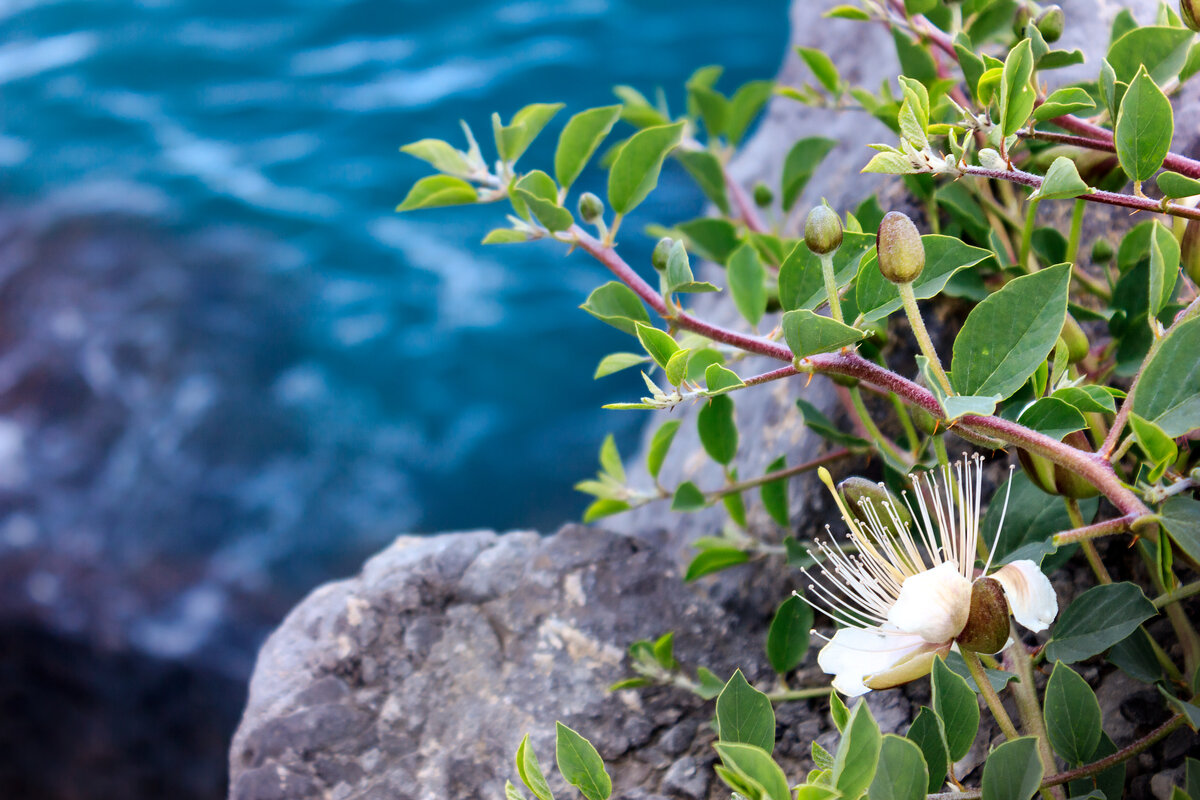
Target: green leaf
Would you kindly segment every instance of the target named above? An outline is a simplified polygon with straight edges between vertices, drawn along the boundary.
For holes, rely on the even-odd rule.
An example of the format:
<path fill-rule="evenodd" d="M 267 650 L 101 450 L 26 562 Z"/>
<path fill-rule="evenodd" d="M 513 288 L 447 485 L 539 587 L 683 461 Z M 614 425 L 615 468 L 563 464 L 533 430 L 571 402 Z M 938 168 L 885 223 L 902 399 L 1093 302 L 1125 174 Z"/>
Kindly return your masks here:
<path fill-rule="evenodd" d="M 943 725 L 939 717 L 931 708 L 923 706 L 907 731 L 906 737 L 919 747 L 925 760 L 928 771 L 928 782 L 925 789 L 925 793 L 934 793 L 940 790 L 945 782 L 949 766 L 949 754 Z"/>
<path fill-rule="evenodd" d="M 1074 198 L 1089 192 L 1089 187 L 1081 178 L 1073 161 L 1065 157 L 1057 157 L 1051 165 L 1041 186 L 1030 196 L 1029 200 L 1058 199 Z"/>
<path fill-rule="evenodd" d="M 1020 388 L 1046 359 L 1056 342 L 1065 320 L 1071 264 L 1062 264 L 1014 279 L 980 303 L 971 311 L 953 345 L 951 381 L 957 392 L 966 395 L 999 395 L 1002 399 L 1010 396 Z"/>
<path fill-rule="evenodd" d="M 911 40 L 908 35 L 897 27 L 892 27 L 892 33 L 893 39 L 901 69 L 900 74 L 910 77 L 928 85 L 937 79 L 937 66 L 927 48 Z"/>
<path fill-rule="evenodd" d="M 530 743 L 530 736 L 526 734 L 519 745 L 516 755 L 516 767 L 521 780 L 533 795 L 540 800 L 553 800 L 554 796 L 546 780 Z"/>
<path fill-rule="evenodd" d="M 526 106 L 514 114 L 508 126 L 502 125 L 498 114 L 493 114 L 493 128 L 497 150 L 501 160 L 511 164 L 515 163 L 545 126 L 557 113 L 563 107 L 563 103 L 545 104 L 538 103 Z"/>
<path fill-rule="evenodd" d="M 601 758 L 589 741 L 560 722 L 556 722 L 556 758 L 560 774 L 569 784 L 575 787 L 589 800 L 606 800 L 611 795 L 612 785 Z"/>
<path fill-rule="evenodd" d="M 1133 81 L 1140 68 L 1146 69 L 1152 79 L 1161 85 L 1178 75 L 1186 62 L 1188 52 L 1193 36 L 1188 29 L 1160 26 L 1147 26 L 1133 28 L 1118 38 L 1110 47 L 1106 60 L 1112 67 L 1116 80 L 1127 83 Z"/>
<path fill-rule="evenodd" d="M 767 753 L 773 752 L 775 736 L 775 714 L 767 696 L 750 685 L 739 668 L 729 680 L 717 698 L 716 707 L 717 724 L 720 741 L 746 744 L 758 747 Z"/>
<path fill-rule="evenodd" d="M 989 251 L 967 245 L 955 237 L 936 235 L 921 236 L 926 256 L 925 268 L 912 286 L 916 299 L 930 299 L 942 291 L 951 277 L 961 270 L 975 266 L 992 255 Z M 879 271 L 874 253 L 864 256 L 859 267 L 855 295 L 860 314 L 867 321 L 880 320 L 902 307 L 902 303 L 895 285 L 886 280 Z"/>
<path fill-rule="evenodd" d="M 1200 503 L 1185 494 L 1172 497 L 1165 502 L 1160 511 L 1162 523 L 1172 539 L 1191 559 L 1200 561 Z"/>
<path fill-rule="evenodd" d="M 620 352 L 610 354 L 604 357 L 598 365 L 594 374 L 593 378 L 598 379 L 631 367 L 646 364 L 650 360 L 644 355 L 633 353 Z"/>
<path fill-rule="evenodd" d="M 1173 134 L 1173 115 L 1169 100 L 1143 68 L 1133 80 L 1121 103 L 1115 127 L 1114 138 L 1119 162 L 1126 174 L 1134 181 L 1147 181 L 1161 166 L 1170 148 Z"/>
<path fill-rule="evenodd" d="M 701 347 L 693 352 L 688 365 L 688 380 L 698 382 L 705 379 L 707 368 L 712 364 L 724 364 L 724 356 L 718 351 L 710 347 Z"/>
<path fill-rule="evenodd" d="M 738 246 L 740 239 L 736 228 L 729 220 L 717 218 L 701 218 L 676 225 L 675 229 L 686 238 L 688 249 L 702 257 L 720 264 L 725 264 L 733 251 Z"/>
<path fill-rule="evenodd" d="M 809 137 L 797 141 L 788 152 L 784 162 L 781 184 L 781 200 L 783 209 L 788 212 L 793 206 L 815 171 L 827 155 L 837 144 L 836 140 L 823 137 Z"/>
<path fill-rule="evenodd" d="M 1064 401 L 1070 404 L 1083 413 L 1115 413 L 1116 409 L 1113 395 L 1100 386 L 1090 385 L 1073 387 L 1065 387 L 1057 390 L 1050 396 Z"/>
<path fill-rule="evenodd" d="M 1027 736 L 1002 743 L 990 753 L 984 765 L 982 777 L 982 800 L 1029 800 L 1040 786 L 1044 771 L 1037 749 L 1036 737 Z"/>
<path fill-rule="evenodd" d="M 613 436 L 610 432 L 606 437 L 601 446 L 599 459 L 604 472 L 611 476 L 619 483 L 625 483 L 626 477 L 621 458 Z"/>
<path fill-rule="evenodd" d="M 1145 420 L 1135 413 L 1130 413 L 1129 418 L 1130 428 L 1138 445 L 1153 466 L 1147 478 L 1151 481 L 1159 481 L 1168 466 L 1175 461 L 1178 451 L 1174 441 L 1169 437 L 1155 424 Z"/>
<path fill-rule="evenodd" d="M 803 308 L 814 309 L 828 300 L 822 276 L 822 270 L 818 256 L 810 251 L 804 242 L 800 241 L 790 250 L 780 266 L 778 278 L 780 304 L 785 311 Z M 841 245 L 833 255 L 835 282 L 839 289 L 848 284 L 860 269 L 860 262 L 874 252 L 875 234 L 845 231 Z"/>
<path fill-rule="evenodd" d="M 876 772 L 868 793 L 869 800 L 924 800 L 929 780 L 929 770 L 921 749 L 911 740 L 892 734 L 886 734 L 883 738 Z"/>
<path fill-rule="evenodd" d="M 632 508 L 628 502 L 609 498 L 597 498 L 585 511 L 582 518 L 584 523 L 589 523 L 602 518 L 624 512 Z"/>
<path fill-rule="evenodd" d="M 1168 692 L 1161 684 L 1157 687 L 1166 701 L 1168 706 L 1177 712 L 1184 715 L 1186 723 L 1194 732 L 1200 730 L 1200 706 L 1185 701 Z"/>
<path fill-rule="evenodd" d="M 823 16 L 826 18 L 834 18 L 847 19 L 857 21 L 869 21 L 870 17 L 867 13 L 857 6 L 847 5 L 839 5 L 827 11 Z"/>
<path fill-rule="evenodd" d="M 688 94 L 689 107 L 698 112 L 710 137 L 714 138 L 723 134 L 726 128 L 729 112 L 729 102 L 723 95 L 710 87 L 689 81 L 686 87 Z"/>
<path fill-rule="evenodd" d="M 1193 317 L 1174 326 L 1148 361 L 1131 400 L 1133 412 L 1156 425 L 1172 438 L 1184 435 L 1200 426 L 1200 360 L 1195 357 L 1200 350 L 1200 317 Z"/>
<path fill-rule="evenodd" d="M 840 94 L 841 82 L 840 74 L 830 58 L 822 51 L 814 48 L 796 47 L 797 52 L 812 71 L 817 79 L 828 92 L 835 95 Z"/>
<path fill-rule="evenodd" d="M 781 322 L 785 340 L 796 358 L 804 358 L 814 354 L 833 351 L 860 340 L 865 336 L 863 332 L 829 317 L 820 316 L 806 308 L 785 312 Z"/>
<path fill-rule="evenodd" d="M 860 699 L 851 712 L 835 755 L 835 761 L 832 773 L 833 785 L 841 794 L 842 798 L 856 798 L 861 796 L 871 784 L 875 776 L 881 751 L 882 739 L 879 728 L 866 703 Z"/>
<path fill-rule="evenodd" d="M 1126 768 L 1125 762 L 1121 762 L 1097 774 L 1083 779 L 1069 782 L 1068 793 L 1070 797 L 1077 798 L 1095 791 L 1103 792 L 1105 798 L 1120 798 L 1124 796 Z M 1101 732 L 1101 742 L 1091 758 L 1098 760 L 1116 753 L 1118 749 L 1109 736 Z"/>
<path fill-rule="evenodd" d="M 641 203 L 657 184 L 664 158 L 680 143 L 684 122 L 646 128 L 633 135 L 621 148 L 609 171 L 608 192 L 609 204 L 616 213 L 624 215 Z"/>
<path fill-rule="evenodd" d="M 686 377 L 691 350 L 686 348 L 682 348 L 671 355 L 664 369 L 667 380 L 673 387 L 678 387 Z"/>
<path fill-rule="evenodd" d="M 972 691 L 978 693 L 978 688 L 961 654 L 951 651 L 945 658 L 946 665 L 954 672 L 965 680 Z M 1017 678 L 1015 674 L 1001 670 L 985 667 L 985 672 L 992 687 L 997 693 L 1003 691 L 1007 684 Z"/>
<path fill-rule="evenodd" d="M 690 266 L 690 261 L 684 245 L 682 241 L 676 241 L 669 252 L 665 276 L 668 293 L 679 292 L 695 292 L 720 291 L 709 282 L 696 282 Z"/>
<path fill-rule="evenodd" d="M 735 566 L 746 563 L 750 557 L 747 552 L 734 548 L 713 548 L 704 550 L 697 554 L 689 564 L 684 577 L 685 582 L 690 582 L 704 576 Z M 678 509 L 673 505 L 672 511 L 685 509 Z"/>
<path fill-rule="evenodd" d="M 743 387 L 745 384 L 737 374 L 719 364 L 712 363 L 706 369 L 704 375 L 706 390 L 709 394 L 717 394 Z"/>
<path fill-rule="evenodd" d="M 830 694 L 830 714 L 831 720 L 840 734 L 845 732 L 848 723 L 850 719 L 850 712 L 838 694 L 835 692 Z"/>
<path fill-rule="evenodd" d="M 557 204 L 557 186 L 549 175 L 539 170 L 534 170 L 523 177 L 514 185 L 513 190 L 521 199 L 541 224 L 551 231 L 557 232 L 565 230 L 571 226 L 574 220 L 571 213 Z"/>
<path fill-rule="evenodd" d="M 490 231 L 480 243 L 484 245 L 523 243 L 529 241 L 528 235 L 524 232 L 512 229 L 502 228 Z"/>
<path fill-rule="evenodd" d="M 647 352 L 659 366 L 665 369 L 670 358 L 679 350 L 679 346 L 669 334 L 659 329 L 643 323 L 636 323 L 636 330 L 637 337 Z"/>
<path fill-rule="evenodd" d="M 1081 411 L 1063 400 L 1053 397 L 1039 399 L 1023 411 L 1018 419 L 1018 423 L 1051 437 L 1060 440 L 1069 433 L 1083 429 L 1088 425 Z"/>
<path fill-rule="evenodd" d="M 736 454 L 738 443 L 738 432 L 734 418 L 734 403 L 727 395 L 719 395 L 709 399 L 708 403 L 702 406 L 697 416 L 697 422 L 700 439 L 705 450 L 712 459 L 720 464 L 727 465 L 731 462 Z"/>
<path fill-rule="evenodd" d="M 1048 738 L 1053 749 L 1072 766 L 1078 766 L 1090 761 L 1099 743 L 1102 730 L 1101 709 L 1096 696 L 1086 681 L 1068 666 L 1058 661 L 1054 666 L 1044 692 L 1044 711 Z"/>
<path fill-rule="evenodd" d="M 1156 182 L 1160 191 L 1166 198 L 1182 198 L 1200 194 L 1200 181 L 1174 172 L 1166 171 L 1157 176 Z"/>
<path fill-rule="evenodd" d="M 1130 635 L 1141 623 L 1157 614 L 1155 607 L 1145 596 L 1136 584 L 1124 582 L 1093 587 L 1080 594 L 1060 616 L 1046 649 L 1047 660 L 1071 663 L 1088 658 L 1099 653 Z"/>
<path fill-rule="evenodd" d="M 556 180 L 565 189 L 570 187 L 578 177 L 604 138 L 608 135 L 621 113 L 621 105 L 615 105 L 586 110 L 573 115 L 565 125 L 559 137 L 554 159 Z"/>
<path fill-rule="evenodd" d="M 401 212 L 412 210 L 475 203 L 479 197 L 473 186 L 462 179 L 446 175 L 424 177 L 416 183 L 395 210 Z"/>
<path fill-rule="evenodd" d="M 526 800 L 525 795 L 510 781 L 506 779 L 505 788 L 505 796 L 506 800 Z"/>
<path fill-rule="evenodd" d="M 715 747 L 725 766 L 744 778 L 763 788 L 766 797 L 770 800 L 792 800 L 788 782 L 783 771 L 766 750 L 753 745 L 734 742 L 718 742 Z"/>
<path fill-rule="evenodd" d="M 708 506 L 707 499 L 701 490 L 692 482 L 688 481 L 681 484 L 676 488 L 672 501 L 671 510 L 685 512 L 699 510 Z M 691 575 L 691 567 L 688 574 Z"/>
<path fill-rule="evenodd" d="M 773 669 L 780 674 L 785 674 L 796 668 L 803 659 L 809 645 L 810 633 L 814 617 L 812 608 L 799 597 L 793 595 L 786 598 L 778 608 L 769 628 L 766 644 L 766 652 Z"/>
<path fill-rule="evenodd" d="M 774 82 L 766 80 L 748 82 L 738 89 L 730 100 L 729 115 L 726 126 L 726 135 L 731 145 L 738 145 L 749 127 L 774 92 Z"/>
<path fill-rule="evenodd" d="M 425 139 L 400 147 L 401 151 L 427 162 L 440 172 L 457 176 L 465 176 L 470 174 L 472 170 L 464 155 L 448 143 L 444 141 L 435 139 Z"/>
<path fill-rule="evenodd" d="M 662 424 L 655 432 L 647 449 L 646 460 L 646 469 L 653 479 L 657 479 L 663 464 L 680 424 L 680 420 L 671 420 Z"/>
<path fill-rule="evenodd" d="M 802 399 L 796 399 L 796 405 L 801 415 L 801 423 L 814 433 L 836 444 L 849 447 L 863 447 L 867 445 L 866 441 L 853 435 L 842 432 L 833 422 L 810 403 Z"/>
<path fill-rule="evenodd" d="M 1169 228 L 1154 220 L 1152 224 L 1152 235 L 1150 240 L 1149 287 L 1149 312 L 1151 316 L 1157 316 L 1167 304 L 1173 292 L 1179 273 L 1181 253 L 1180 245 Z"/>
<path fill-rule="evenodd" d="M 1004 137 L 1011 136 L 1024 125 L 1033 109 L 1036 97 L 1036 93 L 1031 85 L 1034 62 L 1031 40 L 1024 39 L 1009 52 L 1004 64 L 1001 83 L 1000 106 L 1000 128 Z"/>
<path fill-rule="evenodd" d="M 735 305 L 744 318 L 755 328 L 765 313 L 768 299 L 765 283 L 766 271 L 754 247 L 749 243 L 744 243 L 731 255 L 727 267 L 729 290 Z"/>
<path fill-rule="evenodd" d="M 637 335 L 637 323 L 649 325 L 650 317 L 641 300 L 633 291 L 623 284 L 615 281 L 610 281 L 593 290 L 581 308 L 596 318 L 631 335 Z"/>
<path fill-rule="evenodd" d="M 783 478 L 763 484 L 759 491 L 764 508 L 775 522 L 782 527 L 787 528 L 790 521 L 788 507 L 787 480 Z M 769 474 L 784 469 L 786 465 L 786 456 L 781 456 L 766 467 L 765 472 Z"/>
<path fill-rule="evenodd" d="M 1001 398 L 997 395 L 980 396 L 972 395 L 953 395 L 938 398 L 946 415 L 947 420 L 952 421 L 966 415 L 990 416 Z M 932 387 L 937 383 L 930 383 Z"/>
<path fill-rule="evenodd" d="M 1147 683 L 1153 683 L 1163 678 L 1163 668 L 1156 656 L 1152 640 L 1144 627 L 1138 627 L 1127 637 L 1113 646 L 1106 656 L 1108 662 L 1116 666 L 1135 679 Z M 1097 753 L 1092 754 L 1093 759 Z"/>
<path fill-rule="evenodd" d="M 655 659 L 659 665 L 668 670 L 672 670 L 677 668 L 678 664 L 674 656 L 674 632 L 672 631 L 660 637 L 652 646 L 652 652 Z"/>
<path fill-rule="evenodd" d="M 953 672 L 942 659 L 936 658 L 933 663 L 931 682 L 932 686 L 932 707 L 943 723 L 950 762 L 956 762 L 963 758 L 970 749 L 978 731 L 980 716 L 979 704 L 975 693 L 963 678 Z"/>
<path fill-rule="evenodd" d="M 1036 122 L 1041 122 L 1061 116 L 1095 108 L 1095 104 L 1090 95 L 1082 89 L 1075 87 L 1069 87 L 1056 90 L 1039 106 L 1032 113 L 1032 119 Z"/>
<path fill-rule="evenodd" d="M 712 202 L 727 216 L 732 214 L 726 190 L 724 172 L 720 162 L 714 154 L 706 150 L 689 150 L 677 149 L 674 154 L 686 170 L 690 174 L 706 197 Z"/>
<path fill-rule="evenodd" d="M 697 680 L 699 687 L 694 690 L 701 698 L 707 700 L 712 699 L 718 696 L 722 690 L 725 682 L 721 680 L 707 668 L 701 666 L 697 668 Z"/>

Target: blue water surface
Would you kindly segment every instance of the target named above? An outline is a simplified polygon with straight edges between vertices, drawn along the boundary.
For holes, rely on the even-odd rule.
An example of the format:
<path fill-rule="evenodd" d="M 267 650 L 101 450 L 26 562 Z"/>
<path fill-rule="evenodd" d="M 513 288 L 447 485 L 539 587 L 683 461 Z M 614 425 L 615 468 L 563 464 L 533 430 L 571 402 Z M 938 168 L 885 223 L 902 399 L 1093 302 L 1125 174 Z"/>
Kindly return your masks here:
<path fill-rule="evenodd" d="M 339 0 L 88 0 L 13 0 L 0 4 L 0 189 L 7 203 L 57 203 L 78 213 L 129 213 L 185 242 L 255 241 L 254 269 L 299 293 L 292 327 L 263 326 L 252 333 L 280 358 L 266 361 L 256 377 L 308 436 L 328 443 L 321 456 L 358 464 L 364 452 L 381 468 L 348 478 L 362 493 L 346 492 L 345 530 L 317 529 L 303 502 L 279 532 L 281 536 L 336 537 L 329 547 L 353 549 L 355 536 L 473 527 L 551 526 L 579 514 L 586 501 L 570 485 L 593 471 L 599 441 L 611 429 L 629 452 L 643 416 L 599 410 L 602 403 L 635 398 L 642 389 L 636 375 L 592 381 L 593 368 L 604 352 L 628 348 L 629 341 L 576 308 L 607 273 L 581 253 L 567 258 L 555 244 L 483 249 L 477 242 L 504 219 L 500 206 L 394 214 L 392 209 L 428 167 L 396 149 L 423 136 L 462 142 L 457 120 L 467 120 L 490 151 L 490 113 L 510 114 L 528 102 L 566 100 L 568 108 L 521 162 L 526 168 L 550 164 L 555 134 L 569 112 L 612 102 L 611 85 L 626 83 L 650 93 L 660 84 L 678 106 L 685 78 L 697 67 L 714 62 L 727 66 L 722 89 L 775 74 L 788 38 L 785 0 L 668 2 L 592 0 L 510 2 Z M 626 224 L 623 239 L 632 260 L 646 262 L 650 244 L 639 232 L 646 222 L 681 220 L 703 212 L 702 200 L 679 169 L 669 167 L 656 194 Z M 579 186 L 602 191 L 602 174 L 592 167 Z M 222 536 L 254 527 L 232 519 Z M 262 493 L 290 491 L 265 479 Z"/>

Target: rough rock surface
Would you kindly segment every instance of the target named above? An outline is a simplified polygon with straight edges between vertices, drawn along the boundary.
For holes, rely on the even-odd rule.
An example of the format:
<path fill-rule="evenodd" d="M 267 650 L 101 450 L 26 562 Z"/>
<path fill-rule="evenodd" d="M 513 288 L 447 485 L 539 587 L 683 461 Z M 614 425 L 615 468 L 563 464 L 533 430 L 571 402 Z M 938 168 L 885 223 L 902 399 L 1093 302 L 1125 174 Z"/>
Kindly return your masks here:
<path fill-rule="evenodd" d="M 531 533 L 448 534 L 428 539 L 402 539 L 368 563 L 359 577 L 320 588 L 294 611 L 263 649 L 231 756 L 231 799 L 370 798 L 501 797 L 516 745 L 527 730 L 544 766 L 552 763 L 553 720 L 559 719 L 591 737 L 611 766 L 617 797 L 705 799 L 725 795 L 711 775 L 711 707 L 681 690 L 655 689 L 608 694 L 605 687 L 628 674 L 622 652 L 631 641 L 676 630 L 678 658 L 688 666 L 706 665 L 722 676 L 738 665 L 765 688 L 772 680 L 762 655 L 763 635 L 772 610 L 795 580 L 779 567 L 748 565 L 686 587 L 678 577 L 688 541 L 720 529 L 721 511 L 673 516 L 660 503 L 605 521 L 614 531 L 569 526 L 545 539 Z M 886 128 L 863 115 L 815 111 L 778 99 L 734 168 L 745 183 L 776 178 L 791 142 L 816 133 L 841 140 L 796 207 L 805 209 L 822 196 L 841 209 L 876 191 L 886 207 L 904 203 L 895 182 L 858 174 L 866 142 L 891 140 Z M 815 380 L 807 390 L 792 382 L 737 395 L 741 475 L 753 475 L 782 453 L 792 465 L 815 456 L 823 445 L 800 425 L 793 403 L 798 393 L 832 414 L 838 401 L 829 382 Z M 835 20 L 814 24 L 827 4 L 799 1 L 791 9 L 794 43 L 826 48 L 849 80 L 872 87 L 897 73 L 889 37 L 882 28 Z M 780 707 L 777 756 L 791 775 L 804 774 L 810 741 L 832 742 L 822 700 Z M 1093 61 L 1105 45 L 1112 16 L 1124 5 L 1146 20 L 1155 5 L 1148 0 L 1125 4 L 1068 0 L 1069 34 L 1062 46 L 1081 46 Z M 694 410 L 678 409 L 684 420 L 662 479 L 669 485 L 686 478 L 708 487 L 720 482 L 720 472 L 702 455 L 694 429 Z M 920 683 L 869 697 L 885 731 L 906 726 L 915 703 L 928 702 L 927 686 Z M 809 529 L 833 518 L 812 481 L 791 481 L 793 524 Z M 1114 696 L 1129 689 L 1120 678 L 1105 677 L 1102 698 L 1115 730 L 1130 738 L 1146 732 L 1146 723 Z M 1130 224 L 1126 214 L 1089 209 L 1088 230 L 1117 230 Z M 750 526 L 767 538 L 783 534 L 751 503 Z M 790 53 L 780 77 L 788 85 L 811 79 Z M 739 324 L 727 304 L 709 303 L 700 312 L 730 326 Z M 1191 151 L 1200 126 L 1179 124 L 1175 147 Z M 1149 797 L 1153 762 L 1131 766 Z M 793 683 L 816 682 L 811 656 Z M 749 375 L 774 365 L 747 361 L 738 370 Z M 966 769 L 980 764 L 981 750 L 968 755 Z"/>

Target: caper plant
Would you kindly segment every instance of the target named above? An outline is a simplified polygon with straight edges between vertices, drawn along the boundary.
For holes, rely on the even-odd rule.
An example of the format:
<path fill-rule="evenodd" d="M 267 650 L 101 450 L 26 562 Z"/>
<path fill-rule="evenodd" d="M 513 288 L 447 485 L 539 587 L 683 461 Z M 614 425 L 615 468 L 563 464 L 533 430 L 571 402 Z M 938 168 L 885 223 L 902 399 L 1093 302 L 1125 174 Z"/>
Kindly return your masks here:
<path fill-rule="evenodd" d="M 663 485 L 659 476 L 681 421 L 661 422 L 646 449 L 651 489 L 631 486 L 611 436 L 601 445 L 599 475 L 577 487 L 594 497 L 587 521 L 660 501 L 681 514 L 722 503 L 730 518 L 724 529 L 700 540 L 686 580 L 759 558 L 784 558 L 797 569 L 797 592 L 782 598 L 765 646 L 779 683 L 764 688 L 675 660 L 672 634 L 630 645 L 631 676 L 618 689 L 665 683 L 715 700 L 717 775 L 745 798 L 940 798 L 1121 797 L 1128 761 L 1184 726 L 1200 727 L 1200 639 L 1185 606 L 1200 590 L 1200 298 L 1200 162 L 1173 151 L 1173 94 L 1200 69 L 1199 0 L 1161 5 L 1151 26 L 1119 12 L 1095 79 L 1048 91 L 1044 77 L 1083 60 L 1081 51 L 1053 48 L 1067 22 L 1061 8 L 1019 0 L 861 0 L 827 14 L 889 29 L 903 73 L 876 91 L 848 84 L 828 54 L 799 48 L 816 82 L 797 87 L 755 81 L 724 95 L 717 66 L 699 69 L 687 83 L 687 108 L 680 114 L 628 87 L 617 88 L 618 104 L 578 112 L 562 126 L 551 171 L 517 168 L 521 155 L 563 108 L 536 103 L 492 124 L 497 156 L 490 164 L 467 126 L 465 150 L 431 139 L 401 148 L 439 170 L 413 186 L 398 211 L 471 203 L 506 203 L 512 212 L 484 243 L 550 242 L 588 254 L 614 277 L 590 294 L 582 309 L 630 336 L 633 349 L 604 357 L 595 377 L 638 367 L 648 393 L 611 407 L 655 412 L 696 403 L 699 441 L 726 478 L 720 486 Z M 772 94 L 826 109 L 866 111 L 896 134 L 862 162 L 862 171 L 904 176 L 920 220 L 867 199 L 854 209 L 811 208 L 799 237 L 786 226 L 807 183 L 836 142 L 818 137 L 799 140 L 788 152 L 778 184 L 746 190 L 728 176 L 730 156 Z M 818 376 L 835 380 L 853 430 L 845 430 L 800 397 L 802 424 L 828 441 L 823 455 L 798 465 L 777 458 L 762 475 L 738 476 L 736 396 L 761 384 Z M 621 222 L 654 190 L 666 159 L 678 161 L 713 205 L 716 215 L 653 227 L 652 285 L 620 253 Z M 1091 685 L 1071 666 L 1093 658 L 1157 689 L 1166 720 L 1133 742 L 1112 741 Z M 842 739 L 833 754 L 812 744 L 813 771 L 788 777 L 774 760 L 774 703 L 826 698 Z M 801 540 L 788 509 L 787 481 L 814 470 L 835 497 L 845 533 Z M 606 800 L 613 788 L 599 754 L 584 737 L 559 723 L 556 761 L 564 779 L 590 800 Z M 866 704 L 842 701 L 927 677 L 933 693 L 904 735 L 882 735 Z M 1104 238 L 1085 243 L 1083 222 L 1097 204 L 1127 208 L 1141 217 L 1115 248 Z M 607 148 L 607 202 L 589 192 L 569 202 L 572 185 L 620 122 L 626 138 Z M 918 303 L 954 296 L 966 315 L 952 342 L 930 336 Z M 1003 487 L 988 487 L 979 453 L 952 461 L 944 441 L 948 432 L 1014 463 Z M 981 699 L 1003 736 L 976 775 L 955 772 L 981 732 Z M 791 689 L 785 680 L 804 660 L 815 622 L 824 641 L 816 662 L 829 682 Z M 695 312 L 691 294 L 727 293 L 743 323 L 724 327 Z M 868 454 L 881 464 L 884 483 L 852 477 L 835 486 L 826 464 Z M 538 800 L 553 799 L 527 736 L 517 753 L 518 776 Z M 1062 609 L 1050 576 L 1077 563 L 1093 583 Z M 757 502 L 789 534 L 780 546 L 755 533 L 747 520 L 747 502 Z M 914 339 L 916 372 L 906 375 L 889 365 L 899 336 Z M 1038 226 L 1039 205 L 1070 204 L 1067 230 Z M 1200 800 L 1200 763 L 1189 759 L 1179 796 Z M 696 279 L 694 256 L 725 269 L 715 283 Z M 773 358 L 778 368 L 748 375 L 746 356 Z M 1106 537 L 1128 546 L 1097 548 Z"/>

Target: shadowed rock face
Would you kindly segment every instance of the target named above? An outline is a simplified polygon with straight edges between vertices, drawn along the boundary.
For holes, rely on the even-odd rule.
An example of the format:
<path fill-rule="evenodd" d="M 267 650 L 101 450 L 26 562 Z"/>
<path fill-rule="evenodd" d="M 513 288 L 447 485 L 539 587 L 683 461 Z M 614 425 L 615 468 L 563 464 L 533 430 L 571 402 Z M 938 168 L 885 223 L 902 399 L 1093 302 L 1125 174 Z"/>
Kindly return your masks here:
<path fill-rule="evenodd" d="M 359 577 L 320 588 L 298 606 L 264 646 L 251 684 L 249 701 L 230 754 L 231 799 L 502 797 L 505 779 L 515 779 L 511 756 L 527 731 L 544 767 L 553 763 L 553 720 L 558 719 L 592 739 L 612 769 L 616 797 L 700 800 L 729 794 L 712 778 L 712 707 L 684 691 L 660 688 L 607 693 L 606 686 L 629 674 L 623 651 L 633 641 L 675 630 L 677 658 L 690 668 L 705 665 L 724 678 L 737 666 L 762 687 L 773 681 L 761 648 L 773 609 L 795 585 L 796 575 L 777 564 L 755 563 L 685 586 L 679 577 L 690 540 L 720 531 L 721 510 L 679 516 L 659 504 L 604 521 L 609 530 L 569 525 L 553 535 L 483 532 L 400 540 L 367 563 Z M 839 211 L 875 191 L 885 209 L 905 207 L 897 182 L 858 174 L 868 143 L 893 138 L 883 126 L 862 115 L 814 111 L 778 98 L 733 169 L 745 182 L 776 181 L 787 149 L 798 138 L 820 134 L 841 142 L 806 190 L 790 228 L 823 196 Z M 821 442 L 801 426 L 792 401 L 801 395 L 828 413 L 837 414 L 837 395 L 827 381 L 815 380 L 809 388 L 789 381 L 735 395 L 741 439 L 737 463 L 743 475 L 755 475 L 782 453 L 793 465 L 820 453 Z M 791 12 L 794 43 L 825 48 L 851 81 L 874 87 L 897 73 L 890 36 L 877 26 L 817 19 L 827 3 L 795 2 Z M 780 706 L 776 756 L 793 777 L 810 768 L 809 742 L 834 743 L 823 700 Z M 1062 2 L 1071 24 L 1061 47 L 1082 47 L 1093 62 L 1106 45 L 1111 18 L 1124 5 L 1149 20 L 1154 3 Z M 680 409 L 672 417 L 684 419 L 663 479 L 669 485 L 688 478 L 703 486 L 717 485 L 721 475 L 702 453 L 694 428 L 695 409 Z M 926 682 L 867 696 L 884 732 L 906 728 L 916 705 L 929 702 Z M 794 529 L 809 533 L 836 518 L 813 481 L 797 480 L 790 483 Z M 1114 237 L 1131 223 L 1124 212 L 1089 207 L 1088 228 Z M 742 326 L 730 304 L 699 299 L 700 314 L 727 325 Z M 750 525 L 766 539 L 784 535 L 749 498 Z M 1147 725 L 1122 711 L 1112 714 L 1117 736 L 1140 736 Z M 965 779 L 980 764 L 990 738 L 985 732 L 957 771 Z M 811 79 L 791 54 L 780 78 L 787 85 Z M 1153 763 L 1130 766 L 1143 774 L 1135 782 L 1135 796 L 1149 796 Z M 1179 124 L 1175 147 L 1190 151 L 1200 126 Z M 792 685 L 816 685 L 819 680 L 811 655 Z M 1116 709 L 1122 682 L 1106 679 L 1101 701 Z M 1177 759 L 1196 742 L 1193 737 L 1154 757 Z M 738 370 L 747 376 L 776 365 L 748 359 Z M 1185 96 L 1182 119 L 1195 119 L 1195 90 Z M 1057 213 L 1071 204 L 1044 203 L 1042 214 Z M 1068 574 L 1058 588 L 1065 599 L 1074 591 Z M 957 329 L 953 313 L 940 326 L 950 336 Z M 631 480 L 648 484 L 649 478 L 634 465 Z"/>

